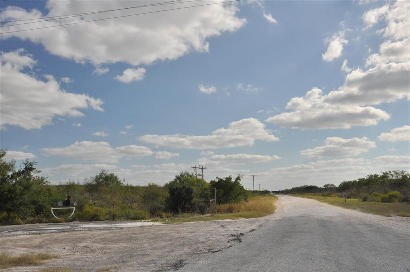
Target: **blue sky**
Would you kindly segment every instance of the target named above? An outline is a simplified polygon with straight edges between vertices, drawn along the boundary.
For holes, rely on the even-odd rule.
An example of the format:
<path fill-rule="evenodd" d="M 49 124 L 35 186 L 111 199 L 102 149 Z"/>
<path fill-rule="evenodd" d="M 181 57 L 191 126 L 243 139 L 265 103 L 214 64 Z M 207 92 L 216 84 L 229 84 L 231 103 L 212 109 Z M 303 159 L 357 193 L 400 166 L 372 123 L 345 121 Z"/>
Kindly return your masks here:
<path fill-rule="evenodd" d="M 37 161 L 42 173 L 53 183 L 72 181 L 82 182 L 102 169 L 114 172 L 129 184 L 167 183 L 175 175 L 197 164 L 206 165 L 205 178 L 242 174 L 245 187 L 250 188 L 252 173 L 263 189 L 278 189 L 305 184 L 335 183 L 387 170 L 409 170 L 410 160 L 410 6 L 409 2 L 339 1 L 296 2 L 276 1 L 184 1 L 177 3 L 170 1 L 51 1 L 0 2 L 1 86 L 1 148 L 8 150 L 8 159 Z M 118 19 L 95 20 L 126 15 L 130 16 Z M 153 11 L 158 12 L 140 16 L 134 14 Z M 75 16 L 85 12 L 89 15 Z"/>

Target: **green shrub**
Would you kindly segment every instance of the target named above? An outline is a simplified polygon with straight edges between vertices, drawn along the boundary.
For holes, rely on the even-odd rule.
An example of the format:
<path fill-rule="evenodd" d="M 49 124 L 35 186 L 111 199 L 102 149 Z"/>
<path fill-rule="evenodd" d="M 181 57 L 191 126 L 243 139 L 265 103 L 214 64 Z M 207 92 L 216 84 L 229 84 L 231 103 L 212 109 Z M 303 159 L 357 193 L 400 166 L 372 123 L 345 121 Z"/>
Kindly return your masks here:
<path fill-rule="evenodd" d="M 168 212 L 160 212 L 158 215 L 158 217 L 163 218 L 169 218 L 173 217 L 173 214 Z"/>
<path fill-rule="evenodd" d="M 381 200 L 382 195 L 381 194 L 376 192 L 372 192 L 369 196 L 368 201 L 375 202 L 380 202 Z"/>
<path fill-rule="evenodd" d="M 150 218 L 150 214 L 147 212 L 143 210 L 139 210 L 133 209 L 135 210 L 131 210 L 127 211 L 127 219 L 136 220 L 146 220 Z"/>
<path fill-rule="evenodd" d="M 81 211 L 78 212 L 77 216 L 80 220 L 93 221 L 101 221 L 106 219 L 105 209 L 87 204 L 86 204 Z"/>
<path fill-rule="evenodd" d="M 125 220 L 123 219 L 132 220 L 144 220 L 149 219 L 150 215 L 147 211 L 140 209 L 129 207 L 125 205 L 120 205 L 122 206 L 117 207 L 114 209 L 109 209 L 109 219 L 118 220 Z"/>
<path fill-rule="evenodd" d="M 233 203 L 238 203 L 247 200 L 248 195 L 246 191 L 240 183 L 241 180 L 240 175 L 234 179 L 230 176 L 223 178 L 216 177 L 216 180 L 211 180 L 210 184 L 212 194 L 216 188 L 216 196 L 218 204 Z M 269 190 L 267 193 L 270 194 Z"/>
<path fill-rule="evenodd" d="M 367 194 L 362 194 L 361 196 L 361 200 L 364 201 L 364 202 L 369 200 L 369 195 Z"/>
<path fill-rule="evenodd" d="M 188 212 L 194 212 L 205 213 L 209 206 L 210 193 L 209 188 L 209 184 L 204 180 L 198 178 L 191 174 L 186 172 L 182 172 L 182 173 L 176 176 L 175 179 L 166 185 L 168 189 L 167 208 L 171 211 L 175 213 Z"/>
<path fill-rule="evenodd" d="M 396 191 L 392 191 L 386 194 L 382 195 L 381 200 L 381 202 L 388 203 L 392 203 L 397 202 L 403 198 L 403 196 L 399 193 L 401 192 Z"/>
<path fill-rule="evenodd" d="M 323 192 L 322 191 L 321 196 L 328 197 L 332 195 L 332 193 L 330 192 Z"/>
<path fill-rule="evenodd" d="M 151 216 L 159 216 L 161 212 L 165 209 L 166 199 L 168 194 L 167 190 L 163 187 L 153 184 L 149 184 L 144 190 L 143 194 L 142 195 L 142 204 L 145 210 L 149 212 Z"/>
<path fill-rule="evenodd" d="M 123 211 L 119 208 L 105 208 L 104 210 L 106 213 L 106 218 L 110 220 L 115 220 L 122 219 L 126 216 L 124 216 L 124 211 Z"/>
<path fill-rule="evenodd" d="M 383 195 L 382 194 L 381 201 L 381 202 L 386 203 L 391 203 L 392 202 L 387 195 L 387 194 Z"/>
<path fill-rule="evenodd" d="M 3 222 L 7 220 L 8 216 L 7 212 L 3 211 L 4 212 L 0 212 L 0 222 Z"/>

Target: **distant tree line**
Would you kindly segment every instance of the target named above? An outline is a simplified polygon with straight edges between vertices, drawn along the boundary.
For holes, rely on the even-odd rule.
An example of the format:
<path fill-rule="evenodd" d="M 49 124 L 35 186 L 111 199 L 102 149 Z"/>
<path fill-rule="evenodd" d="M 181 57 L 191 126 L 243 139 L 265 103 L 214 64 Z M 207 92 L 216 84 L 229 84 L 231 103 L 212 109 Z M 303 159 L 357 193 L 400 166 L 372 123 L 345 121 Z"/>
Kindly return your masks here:
<path fill-rule="evenodd" d="M 341 195 L 343 194 L 350 198 L 359 198 L 365 201 L 393 202 L 398 201 L 409 202 L 410 180 L 410 174 L 405 171 L 387 171 L 380 174 L 373 174 L 366 177 L 350 181 L 344 181 L 338 186 L 331 184 L 327 184 L 322 187 L 311 185 L 305 185 L 279 191 L 275 193 L 292 194 L 319 193 L 323 195 L 329 195 L 336 194 Z"/>
<path fill-rule="evenodd" d="M 103 170 L 82 184 L 70 182 L 62 185 L 52 185 L 46 178 L 39 176 L 40 171 L 36 167 L 35 162 L 26 160 L 18 170 L 14 161 L 5 161 L 6 151 L 0 149 L 0 223 L 15 224 L 59 221 L 52 217 L 50 207 L 56 207 L 58 202 L 64 200 L 69 195 L 72 201 L 77 203 L 76 212 L 72 220 L 82 220 L 87 221 L 92 220 L 147 219 L 151 217 L 168 217 L 178 213 L 207 213 L 212 205 L 238 202 L 247 200 L 249 194 L 240 183 L 240 177 L 217 178 L 209 183 L 186 172 L 181 173 L 172 180 L 163 186 L 152 184 L 145 186 L 133 186 L 125 184 L 113 173 Z M 217 204 L 214 198 L 216 188 Z"/>

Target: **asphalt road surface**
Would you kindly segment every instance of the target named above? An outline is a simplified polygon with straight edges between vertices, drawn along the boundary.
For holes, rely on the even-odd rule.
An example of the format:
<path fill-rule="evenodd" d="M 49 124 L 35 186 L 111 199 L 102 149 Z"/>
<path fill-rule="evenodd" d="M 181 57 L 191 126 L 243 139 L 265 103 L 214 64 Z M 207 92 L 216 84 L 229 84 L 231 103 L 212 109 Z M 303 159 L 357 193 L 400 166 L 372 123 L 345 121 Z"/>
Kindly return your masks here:
<path fill-rule="evenodd" d="M 410 223 L 409 218 L 389 218 L 367 214 L 332 206 L 312 200 L 285 196 L 281 196 L 278 202 L 279 206 L 273 220 L 266 221 L 258 230 L 245 235 L 241 238 L 241 243 L 217 253 L 199 257 L 188 262 L 181 270 L 185 271 L 305 271 L 399 271 L 410 272 Z"/>

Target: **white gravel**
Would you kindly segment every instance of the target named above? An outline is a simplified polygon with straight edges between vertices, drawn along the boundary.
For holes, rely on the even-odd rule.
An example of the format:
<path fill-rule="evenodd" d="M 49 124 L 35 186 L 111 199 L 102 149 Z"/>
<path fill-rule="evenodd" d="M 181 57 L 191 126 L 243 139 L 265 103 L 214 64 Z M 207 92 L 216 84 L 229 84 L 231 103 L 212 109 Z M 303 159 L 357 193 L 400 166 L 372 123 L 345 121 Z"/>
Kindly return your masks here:
<path fill-rule="evenodd" d="M 104 268 L 110 268 L 114 271 L 163 271 L 174 270 L 185 264 L 188 260 L 198 255 L 215 253 L 238 243 L 243 235 L 256 229 L 267 220 L 272 220 L 272 215 L 263 218 L 198 222 L 179 224 L 162 224 L 150 222 L 140 222 L 118 223 L 109 222 L 81 224 L 68 223 L 65 227 L 62 223 L 54 227 L 49 224 L 18 226 L 0 227 L 0 252 L 15 255 L 26 253 L 48 253 L 60 256 L 60 258 L 53 260 L 42 266 L 36 267 L 17 267 L 9 271 L 37 271 L 41 268 L 50 267 L 66 267 L 82 271 L 97 271 Z"/>

